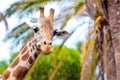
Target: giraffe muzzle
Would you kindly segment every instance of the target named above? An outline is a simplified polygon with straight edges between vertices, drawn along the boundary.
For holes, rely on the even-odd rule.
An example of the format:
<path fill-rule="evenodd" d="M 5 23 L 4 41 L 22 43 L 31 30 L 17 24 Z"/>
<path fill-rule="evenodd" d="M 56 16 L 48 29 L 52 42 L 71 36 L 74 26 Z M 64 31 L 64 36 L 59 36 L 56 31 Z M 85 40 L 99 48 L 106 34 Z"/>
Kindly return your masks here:
<path fill-rule="evenodd" d="M 49 45 L 48 46 L 44 45 L 42 45 L 41 48 L 42 52 L 46 55 L 50 54 L 53 50 L 53 47 Z"/>

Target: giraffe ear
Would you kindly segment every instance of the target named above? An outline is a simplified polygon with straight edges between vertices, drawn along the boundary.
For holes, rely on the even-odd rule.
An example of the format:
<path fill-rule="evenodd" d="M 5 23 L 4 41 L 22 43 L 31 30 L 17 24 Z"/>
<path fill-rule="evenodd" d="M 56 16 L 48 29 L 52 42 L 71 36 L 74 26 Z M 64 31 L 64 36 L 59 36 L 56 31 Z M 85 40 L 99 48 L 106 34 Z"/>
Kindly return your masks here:
<path fill-rule="evenodd" d="M 67 31 L 63 30 L 56 30 L 58 29 L 54 30 L 54 36 L 63 37 L 68 37 L 69 35 L 69 33 Z"/>

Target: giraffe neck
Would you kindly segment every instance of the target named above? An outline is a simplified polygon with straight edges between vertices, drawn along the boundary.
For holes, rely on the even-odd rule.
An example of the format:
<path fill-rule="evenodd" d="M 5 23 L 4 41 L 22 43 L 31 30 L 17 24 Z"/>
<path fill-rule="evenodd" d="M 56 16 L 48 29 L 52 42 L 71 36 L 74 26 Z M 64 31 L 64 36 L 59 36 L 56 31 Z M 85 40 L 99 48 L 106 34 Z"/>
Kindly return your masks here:
<path fill-rule="evenodd" d="M 39 48 L 38 50 L 35 44 L 33 39 L 32 39 L 26 43 L 21 49 L 19 53 L 15 59 L 5 71 L 2 76 L 2 80 L 23 80 L 23 79 L 27 73 L 30 68 L 31 68 L 40 52 Z"/>

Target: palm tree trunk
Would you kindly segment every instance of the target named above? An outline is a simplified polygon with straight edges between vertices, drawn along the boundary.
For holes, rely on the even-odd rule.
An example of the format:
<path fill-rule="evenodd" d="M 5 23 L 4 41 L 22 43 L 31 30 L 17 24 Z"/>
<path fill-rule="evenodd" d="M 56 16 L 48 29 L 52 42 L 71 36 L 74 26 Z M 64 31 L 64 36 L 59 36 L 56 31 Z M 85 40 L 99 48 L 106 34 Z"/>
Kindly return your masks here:
<path fill-rule="evenodd" d="M 102 39 L 101 43 L 100 40 L 98 39 L 96 39 L 96 42 L 99 42 L 95 44 L 97 45 L 96 46 L 98 49 L 98 51 L 102 57 L 101 58 L 104 68 L 105 71 L 107 75 L 107 79 L 110 80 L 120 80 L 120 36 L 119 38 L 120 34 L 120 28 L 119 30 L 120 24 L 120 2 L 116 0 L 101 0 L 105 2 L 102 2 L 102 5 L 104 5 L 107 7 L 102 9 L 106 12 L 106 15 L 105 15 L 107 19 L 104 19 L 100 21 L 100 26 L 101 30 L 100 31 L 102 35 L 100 35 L 101 40 Z M 99 49 L 101 46 L 101 52 Z M 100 43 L 102 44 L 99 45 L 97 44 Z"/>
<path fill-rule="evenodd" d="M 111 35 L 113 47 L 114 51 L 115 59 L 116 68 L 116 72 L 117 80 L 120 80 L 120 2 L 117 0 L 107 0 L 108 2 L 108 6 L 107 4 L 108 10 L 109 23 Z M 114 69 L 115 67 L 111 67 Z"/>
<path fill-rule="evenodd" d="M 98 75 L 97 76 L 99 77 L 95 78 L 98 80 L 101 79 L 103 80 L 107 78 L 107 80 L 120 80 L 120 2 L 119 0 L 84 0 L 86 1 L 86 5 L 88 13 L 89 13 L 91 18 L 95 21 L 97 21 L 97 18 L 100 17 L 101 17 L 99 21 L 98 22 L 97 29 L 95 26 L 94 28 L 96 32 L 96 37 L 95 46 L 99 54 L 99 62 L 101 62 L 100 69 L 99 69 L 100 71 Z M 95 8 L 91 8 L 94 7 L 93 1 L 96 5 L 96 7 Z M 86 76 L 82 75 L 80 75 L 84 77 Z M 106 78 L 104 77 L 106 74 Z M 90 80 L 92 79 L 88 79 L 86 80 Z M 94 14 L 92 13 L 93 11 L 94 13 Z"/>
<path fill-rule="evenodd" d="M 99 74 L 102 79 L 103 80 L 104 80 L 104 75 L 106 74 L 107 75 L 107 79 L 110 80 L 116 80 L 116 70 L 115 65 L 114 50 L 113 49 L 111 36 L 110 32 L 110 28 L 108 24 L 108 22 L 106 22 L 106 19 L 101 19 L 99 22 L 98 29 L 99 27 L 99 31 L 97 31 L 96 43 L 95 46 L 99 53 L 99 59 L 100 57 L 99 61 L 101 62 L 101 67 L 100 67 L 102 72 L 99 73 Z M 99 80 L 99 76 L 98 79 Z"/>

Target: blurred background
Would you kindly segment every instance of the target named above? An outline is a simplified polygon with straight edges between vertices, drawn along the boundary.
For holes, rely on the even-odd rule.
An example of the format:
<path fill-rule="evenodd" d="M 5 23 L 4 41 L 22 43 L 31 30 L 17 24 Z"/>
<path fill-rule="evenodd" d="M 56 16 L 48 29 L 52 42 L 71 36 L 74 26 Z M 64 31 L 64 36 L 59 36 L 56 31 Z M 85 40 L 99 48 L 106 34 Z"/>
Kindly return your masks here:
<path fill-rule="evenodd" d="M 95 75 L 94 77 L 95 72 L 97 74 L 99 70 L 98 69 L 94 71 L 92 70 L 96 69 L 97 53 L 93 48 L 94 44 L 94 40 L 90 39 L 93 37 L 94 28 L 92 28 L 94 24 L 94 21 L 89 17 L 88 13 L 85 8 L 85 1 L 83 0 L 0 0 L 0 33 L 1 31 L 0 38 L 0 73 L 1 75 L 18 53 L 23 44 L 33 36 L 33 31 L 28 26 L 25 22 L 25 20 L 31 20 L 36 23 L 39 17 L 39 7 L 44 5 L 45 9 L 45 16 L 48 16 L 50 8 L 55 8 L 54 24 L 56 28 L 61 29 L 67 30 L 70 34 L 70 36 L 66 39 L 54 38 L 53 41 L 54 48 L 53 52 L 49 55 L 45 56 L 47 55 L 42 54 L 38 57 L 37 62 L 32 68 L 26 76 L 25 80 L 48 80 L 46 79 L 53 80 L 79 80 L 81 75 L 83 63 L 89 65 L 91 77 L 92 79 L 89 80 L 95 80 Z M 94 54 L 94 57 L 89 56 Z M 89 67 L 84 66 L 87 68 Z"/>

